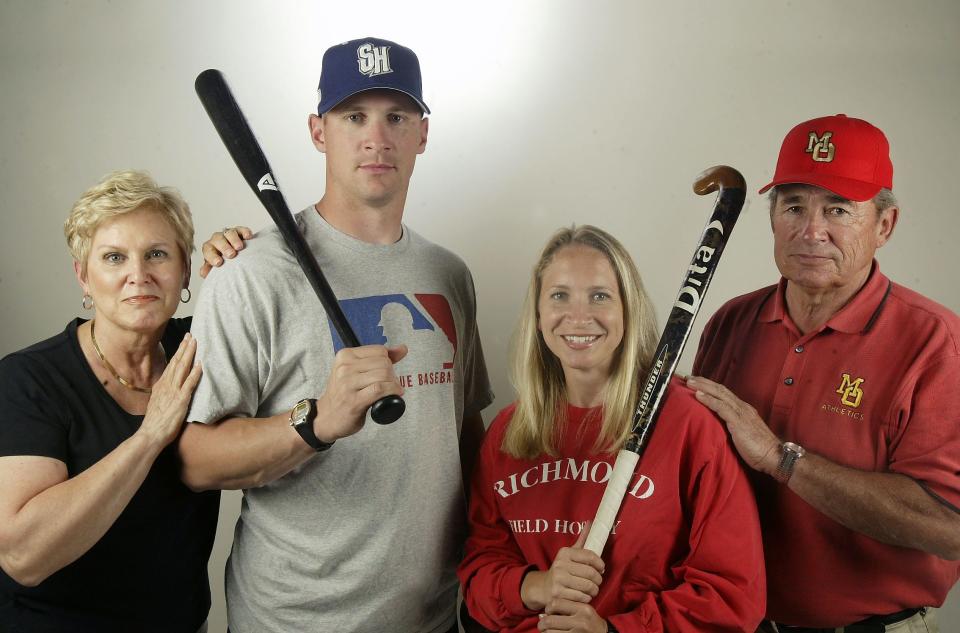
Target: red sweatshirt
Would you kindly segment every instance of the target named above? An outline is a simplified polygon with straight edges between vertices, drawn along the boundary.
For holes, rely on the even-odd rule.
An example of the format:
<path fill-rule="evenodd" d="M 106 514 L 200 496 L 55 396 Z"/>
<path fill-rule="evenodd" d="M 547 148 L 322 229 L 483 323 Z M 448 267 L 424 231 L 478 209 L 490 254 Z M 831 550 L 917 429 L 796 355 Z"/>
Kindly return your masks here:
<path fill-rule="evenodd" d="M 603 555 L 607 567 L 599 593 L 590 604 L 622 632 L 693 632 L 755 631 L 765 609 L 765 582 L 760 531 L 753 494 L 721 423 L 693 398 L 692 392 L 674 383 L 646 452 L 638 467 Z M 458 570 L 470 615 L 488 629 L 508 631 L 536 631 L 537 613 L 526 608 L 520 599 L 520 585 L 527 570 L 548 570 L 559 548 L 574 544 L 585 522 L 593 519 L 615 460 L 615 454 L 590 452 L 600 428 L 600 410 L 567 406 L 568 419 L 555 457 L 542 455 L 532 460 L 516 460 L 500 450 L 504 434 L 515 408 L 513 404 L 500 412 L 487 433 L 472 483 L 466 555 Z"/>

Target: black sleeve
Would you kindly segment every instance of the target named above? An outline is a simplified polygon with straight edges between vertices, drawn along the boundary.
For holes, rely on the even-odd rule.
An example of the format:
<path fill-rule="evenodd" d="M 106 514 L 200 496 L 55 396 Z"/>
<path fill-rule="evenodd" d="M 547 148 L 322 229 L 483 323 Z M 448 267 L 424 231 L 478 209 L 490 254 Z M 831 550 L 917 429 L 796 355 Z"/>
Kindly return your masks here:
<path fill-rule="evenodd" d="M 57 379 L 45 368 L 43 363 L 25 354 L 15 353 L 4 358 L 0 363 L 0 456 L 28 455 L 52 457 L 67 462 L 68 456 L 68 423 L 61 408 L 56 406 L 55 393 Z"/>
<path fill-rule="evenodd" d="M 175 354 L 186 333 L 190 331 L 192 323 L 192 317 L 189 316 L 181 318 L 171 318 L 166 327 L 162 339 L 162 344 L 165 352 L 168 358 Z"/>

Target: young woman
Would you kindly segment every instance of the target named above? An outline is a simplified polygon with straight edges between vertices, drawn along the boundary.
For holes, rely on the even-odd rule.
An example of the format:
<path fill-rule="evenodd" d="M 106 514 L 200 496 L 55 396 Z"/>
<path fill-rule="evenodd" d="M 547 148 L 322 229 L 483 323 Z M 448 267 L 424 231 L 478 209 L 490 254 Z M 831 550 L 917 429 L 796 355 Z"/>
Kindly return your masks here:
<path fill-rule="evenodd" d="M 652 632 L 754 631 L 764 614 L 765 597 L 761 539 L 755 504 L 747 480 L 721 424 L 681 385 L 674 383 L 649 445 L 630 486 L 602 559 L 581 547 L 620 448 L 628 436 L 640 388 L 656 344 L 655 316 L 634 263 L 617 239 L 593 226 L 559 230 L 549 241 L 535 266 L 512 353 L 512 375 L 517 401 L 499 413 L 487 433 L 473 478 L 470 502 L 470 534 L 459 572 L 470 616 L 484 628 L 503 631 Z"/>

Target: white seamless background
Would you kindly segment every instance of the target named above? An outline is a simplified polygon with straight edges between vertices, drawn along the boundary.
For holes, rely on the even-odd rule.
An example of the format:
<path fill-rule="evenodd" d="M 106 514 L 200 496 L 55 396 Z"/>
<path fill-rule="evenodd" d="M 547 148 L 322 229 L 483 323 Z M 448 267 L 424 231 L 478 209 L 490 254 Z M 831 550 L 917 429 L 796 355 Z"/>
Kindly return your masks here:
<path fill-rule="evenodd" d="M 308 139 L 306 118 L 315 105 L 321 55 L 328 45 L 373 34 L 411 46 L 422 59 L 426 101 L 433 111 L 427 151 L 418 161 L 404 219 L 419 232 L 460 254 L 471 267 L 477 286 L 480 330 L 497 400 L 486 412 L 486 421 L 513 398 L 506 376 L 506 350 L 531 264 L 552 229 L 575 222 L 597 224 L 618 236 L 635 256 L 662 319 L 669 309 L 713 200 L 695 197 L 690 184 L 702 169 L 722 162 L 741 169 L 750 187 L 748 202 L 705 302 L 699 325 L 726 299 L 776 281 L 766 203 L 756 192 L 772 175 L 781 139 L 795 123 L 835 112 L 865 118 L 882 128 L 890 139 L 902 214 L 895 235 L 878 257 L 890 277 L 960 312 L 955 263 L 960 216 L 951 198 L 960 162 L 960 39 L 960 4 L 949 0 L 750 1 L 550 0 L 459 2 L 188 1 L 6 0 L 0 6 L 0 201 L 0 355 L 56 333 L 79 311 L 80 295 L 62 235 L 62 223 L 74 199 L 108 171 L 127 167 L 147 169 L 163 184 L 179 187 L 192 206 L 199 242 L 224 225 L 265 226 L 269 221 L 224 150 L 193 91 L 194 77 L 208 67 L 222 68 L 263 145 L 292 209 L 314 202 L 323 190 L 324 162 Z M 225 493 L 211 570 L 214 598 L 210 631 L 224 631 L 222 572 L 239 506 L 239 493 Z M 943 631 L 960 630 L 960 591 L 940 614 Z M 680 371 L 688 371 L 694 350 L 687 350 Z"/>

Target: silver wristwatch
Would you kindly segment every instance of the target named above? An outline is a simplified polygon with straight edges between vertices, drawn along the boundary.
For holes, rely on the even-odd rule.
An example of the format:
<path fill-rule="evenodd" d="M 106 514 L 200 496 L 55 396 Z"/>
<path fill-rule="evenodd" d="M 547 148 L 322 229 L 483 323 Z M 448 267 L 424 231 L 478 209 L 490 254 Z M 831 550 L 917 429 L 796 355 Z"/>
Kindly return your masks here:
<path fill-rule="evenodd" d="M 805 450 L 797 444 L 790 442 L 785 442 L 781 444 L 781 456 L 780 461 L 773 475 L 775 479 L 781 483 L 786 484 L 792 475 L 797 462 L 805 455 Z"/>
<path fill-rule="evenodd" d="M 289 420 L 290 424 L 298 433 L 307 444 L 317 452 L 321 452 L 330 448 L 334 444 L 321 441 L 315 434 L 313 428 L 313 422 L 317 414 L 316 407 L 316 401 L 313 399 L 305 399 L 298 402 L 291 411 Z"/>

